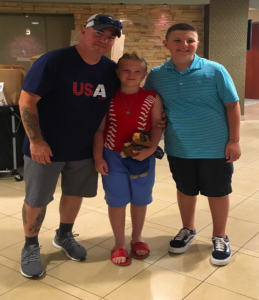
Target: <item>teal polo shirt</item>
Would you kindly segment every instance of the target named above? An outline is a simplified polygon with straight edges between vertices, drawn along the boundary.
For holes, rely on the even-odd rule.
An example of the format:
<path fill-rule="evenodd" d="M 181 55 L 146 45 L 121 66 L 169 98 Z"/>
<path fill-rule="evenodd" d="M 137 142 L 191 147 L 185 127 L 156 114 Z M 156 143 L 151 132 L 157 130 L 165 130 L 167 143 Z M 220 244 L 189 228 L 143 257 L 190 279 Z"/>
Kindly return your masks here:
<path fill-rule="evenodd" d="M 224 66 L 218 63 L 199 57 L 195 54 L 192 64 L 183 73 L 176 69 L 171 59 L 160 66 L 153 68 L 147 77 L 144 87 L 145 89 L 156 91 L 162 98 L 164 109 L 167 115 L 168 121 L 165 133 L 165 152 L 170 155 L 182 158 L 225 158 L 225 148 L 229 138 L 228 125 L 224 103 L 229 103 L 239 100 L 233 81 Z"/>

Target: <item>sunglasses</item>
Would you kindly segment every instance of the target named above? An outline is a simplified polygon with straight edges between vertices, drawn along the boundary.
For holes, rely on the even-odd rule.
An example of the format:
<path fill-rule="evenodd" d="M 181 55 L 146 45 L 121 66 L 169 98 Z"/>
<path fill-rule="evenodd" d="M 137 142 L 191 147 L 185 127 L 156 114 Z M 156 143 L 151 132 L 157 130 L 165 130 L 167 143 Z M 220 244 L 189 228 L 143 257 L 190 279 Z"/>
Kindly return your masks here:
<path fill-rule="evenodd" d="M 121 30 L 122 30 L 123 26 L 122 22 L 110 19 L 109 17 L 101 16 L 96 18 L 95 18 L 87 22 L 85 25 L 89 22 L 92 21 L 96 21 L 102 24 L 112 25 L 113 26 Z"/>

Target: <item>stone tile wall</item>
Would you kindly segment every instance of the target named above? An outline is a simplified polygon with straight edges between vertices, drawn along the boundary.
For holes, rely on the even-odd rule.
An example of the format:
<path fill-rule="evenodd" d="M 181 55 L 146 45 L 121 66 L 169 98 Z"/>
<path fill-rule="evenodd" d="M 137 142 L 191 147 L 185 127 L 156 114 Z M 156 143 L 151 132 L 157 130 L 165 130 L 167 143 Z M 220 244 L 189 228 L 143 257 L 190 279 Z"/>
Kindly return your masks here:
<path fill-rule="evenodd" d="M 42 14 L 46 13 L 51 14 L 74 14 L 75 22 L 75 29 L 80 29 L 91 15 L 98 13 L 110 14 L 114 16 L 118 19 L 128 20 L 132 21 L 132 25 L 128 22 L 124 22 L 123 34 L 125 34 L 125 52 L 135 50 L 141 54 L 147 60 L 149 69 L 153 67 L 161 64 L 170 58 L 168 50 L 164 48 L 163 43 L 167 29 L 173 24 L 178 23 L 188 23 L 196 27 L 199 33 L 200 45 L 197 54 L 203 57 L 204 39 L 204 6 L 186 5 L 132 5 L 122 4 L 124 5 L 106 4 L 69 4 L 47 3 L 30 3 L 8 2 L 0 2 L 0 13 L 37 13 Z"/>

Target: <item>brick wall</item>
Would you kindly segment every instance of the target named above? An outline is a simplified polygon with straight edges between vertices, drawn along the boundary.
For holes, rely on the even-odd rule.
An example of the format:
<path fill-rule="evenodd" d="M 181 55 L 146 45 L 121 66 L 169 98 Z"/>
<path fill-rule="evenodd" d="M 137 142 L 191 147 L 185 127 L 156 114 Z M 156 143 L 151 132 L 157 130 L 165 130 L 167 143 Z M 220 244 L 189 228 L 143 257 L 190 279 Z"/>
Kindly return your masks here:
<path fill-rule="evenodd" d="M 32 3 L 0 2 L 0 12 L 13 13 L 38 13 L 42 14 L 47 13 L 56 13 L 74 14 L 75 22 L 75 29 L 80 29 L 91 15 L 98 13 L 112 14 L 116 19 L 131 20 L 132 24 L 124 21 L 124 26 L 123 33 L 126 37 L 125 42 L 125 52 L 135 50 L 139 52 L 147 60 L 149 69 L 163 63 L 170 57 L 162 42 L 165 36 L 167 30 L 172 24 L 182 22 L 191 24 L 197 28 L 199 33 L 200 45 L 197 54 L 203 57 L 204 39 L 204 6 L 184 5 L 169 5 L 165 6 L 161 5 L 129 5 L 125 4 L 121 5 L 109 4 L 69 4 L 47 3 Z"/>

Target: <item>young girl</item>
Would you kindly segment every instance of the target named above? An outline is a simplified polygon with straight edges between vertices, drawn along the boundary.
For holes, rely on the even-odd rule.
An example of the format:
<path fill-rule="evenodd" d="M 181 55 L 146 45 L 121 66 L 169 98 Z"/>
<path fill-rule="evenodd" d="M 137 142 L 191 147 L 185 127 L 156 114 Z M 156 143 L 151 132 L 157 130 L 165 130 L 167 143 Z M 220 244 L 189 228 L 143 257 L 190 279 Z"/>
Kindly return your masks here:
<path fill-rule="evenodd" d="M 155 158 L 150 156 L 155 152 L 162 134 L 162 128 L 157 127 L 157 122 L 161 119 L 162 107 L 162 103 L 160 97 L 156 93 L 140 88 L 140 84 L 147 74 L 147 64 L 145 60 L 136 53 L 125 53 L 118 62 L 117 75 L 121 82 L 121 86 L 114 96 L 107 114 L 104 118 L 95 136 L 94 143 L 94 158 L 97 171 L 102 174 L 103 186 L 105 193 L 105 197 L 108 207 L 109 216 L 115 239 L 115 245 L 111 255 L 112 262 L 121 266 L 130 265 L 130 259 L 126 248 L 125 233 L 125 210 L 128 203 L 131 203 L 132 234 L 131 249 L 131 256 L 140 259 L 146 258 L 149 254 L 149 249 L 148 244 L 144 242 L 141 235 L 144 223 L 147 207 L 152 201 L 152 190 L 155 178 Z M 132 141 L 132 136 L 134 132 L 150 131 L 150 139 L 153 146 L 137 151 L 133 151 L 136 155 L 133 159 L 141 161 L 149 157 L 149 168 L 147 176 L 143 177 L 131 178 L 128 170 L 123 163 L 120 153 L 124 143 Z"/>

